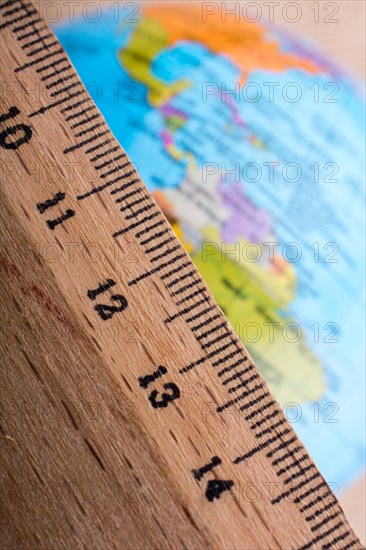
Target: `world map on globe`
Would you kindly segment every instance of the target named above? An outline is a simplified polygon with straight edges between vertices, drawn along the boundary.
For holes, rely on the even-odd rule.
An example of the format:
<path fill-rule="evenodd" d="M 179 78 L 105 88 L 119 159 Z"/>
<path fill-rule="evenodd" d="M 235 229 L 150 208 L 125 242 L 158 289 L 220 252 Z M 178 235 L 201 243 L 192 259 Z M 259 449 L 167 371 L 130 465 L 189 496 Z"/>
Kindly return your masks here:
<path fill-rule="evenodd" d="M 343 488 L 364 469 L 365 429 L 358 407 L 364 398 L 363 348 L 364 314 L 363 276 L 364 254 L 364 103 L 359 85 L 305 41 L 294 38 L 272 24 L 224 21 L 219 13 L 211 13 L 204 22 L 200 5 L 167 4 L 140 5 L 136 14 L 116 22 L 115 13 L 107 11 L 93 24 L 80 17 L 71 23 L 59 23 L 53 28 L 117 139 L 125 149 L 195 263 L 217 301 L 255 361 L 328 482 Z"/>

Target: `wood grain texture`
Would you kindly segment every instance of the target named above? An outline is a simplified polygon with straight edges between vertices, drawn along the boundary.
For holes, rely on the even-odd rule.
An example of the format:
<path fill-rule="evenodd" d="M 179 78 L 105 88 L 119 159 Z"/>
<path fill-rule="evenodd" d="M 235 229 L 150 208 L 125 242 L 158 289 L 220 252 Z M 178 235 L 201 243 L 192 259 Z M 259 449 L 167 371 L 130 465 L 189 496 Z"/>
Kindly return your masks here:
<path fill-rule="evenodd" d="M 28 1 L 10 0 L 1 4 L 2 78 L 8 90 L 1 101 L 2 184 L 1 195 L 1 250 L 3 343 L 1 381 L 2 423 L 2 545 L 6 548 L 223 548 L 227 549 L 302 548 L 362 548 L 336 500 L 287 421 L 259 373 L 164 218 L 80 82 L 62 48 Z M 144 378 L 161 369 L 154 380 Z"/>

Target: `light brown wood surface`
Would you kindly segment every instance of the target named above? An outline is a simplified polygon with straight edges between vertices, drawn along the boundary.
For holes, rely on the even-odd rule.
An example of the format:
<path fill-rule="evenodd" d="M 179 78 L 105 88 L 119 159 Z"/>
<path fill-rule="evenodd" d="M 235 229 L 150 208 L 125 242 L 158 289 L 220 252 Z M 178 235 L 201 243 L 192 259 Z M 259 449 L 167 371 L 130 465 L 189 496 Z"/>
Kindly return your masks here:
<path fill-rule="evenodd" d="M 168 225 L 87 94 L 53 36 L 31 45 L 31 41 L 50 34 L 29 3 L 16 0 L 1 10 L 19 8 L 14 22 L 2 19 L 2 80 L 13 87 L 1 100 L 2 129 L 1 249 L 3 342 L 1 380 L 2 424 L 2 523 L 1 544 L 6 548 L 192 548 L 258 549 L 271 548 L 362 548 L 337 502 L 279 408 L 263 380 Z M 165 373 L 154 381 L 140 381 L 158 369 Z M 213 461 L 220 462 L 213 469 L 193 473 Z M 214 494 L 220 481 L 225 481 L 227 490 Z M 115 284 L 105 291 L 99 287 L 112 278 Z M 118 305 L 116 313 L 100 304 Z M 165 401 L 167 407 L 155 408 L 153 404 Z M 76 213 L 61 222 L 66 211 Z M 164 399 L 163 391 L 176 399 Z M 150 244 L 141 244 L 155 234 Z M 17 148 L 8 146 L 19 139 Z"/>

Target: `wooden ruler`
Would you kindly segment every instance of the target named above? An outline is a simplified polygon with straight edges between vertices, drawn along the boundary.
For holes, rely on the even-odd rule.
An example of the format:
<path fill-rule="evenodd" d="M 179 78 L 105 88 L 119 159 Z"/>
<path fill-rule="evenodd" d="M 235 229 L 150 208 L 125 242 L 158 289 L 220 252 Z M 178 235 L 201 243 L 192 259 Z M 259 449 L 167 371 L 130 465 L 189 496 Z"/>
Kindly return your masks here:
<path fill-rule="evenodd" d="M 7 548 L 191 548 L 260 549 L 361 548 L 337 501 L 275 401 L 263 379 L 162 214 L 84 88 L 60 44 L 29 0 L 9 0 L 1 2 L 2 88 L 0 144 L 2 153 L 1 248 L 3 343 L 2 391 L 2 472 L 3 546 Z"/>

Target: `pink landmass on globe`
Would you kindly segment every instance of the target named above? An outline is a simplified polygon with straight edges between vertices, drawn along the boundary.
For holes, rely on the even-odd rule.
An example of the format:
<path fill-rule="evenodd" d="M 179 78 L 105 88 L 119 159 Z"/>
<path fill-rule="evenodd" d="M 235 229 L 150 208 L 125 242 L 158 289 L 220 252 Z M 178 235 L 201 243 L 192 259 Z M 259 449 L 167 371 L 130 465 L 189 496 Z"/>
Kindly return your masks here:
<path fill-rule="evenodd" d="M 217 190 L 223 201 L 223 204 L 229 209 L 230 213 L 228 220 L 223 224 L 221 236 L 225 242 L 234 242 L 241 237 L 250 242 L 260 243 L 271 234 L 272 224 L 269 213 L 265 209 L 257 207 L 245 193 L 242 184 L 238 183 L 233 183 L 229 184 L 225 182 L 219 181 Z"/>

